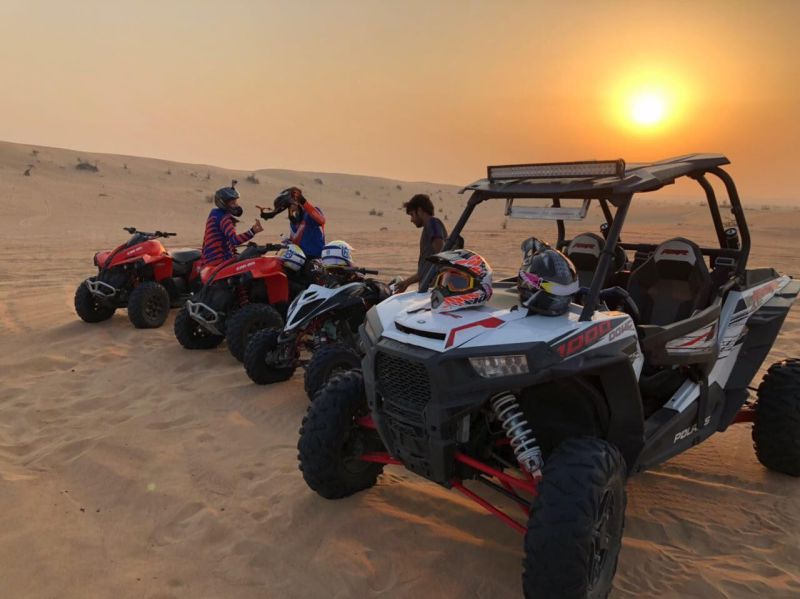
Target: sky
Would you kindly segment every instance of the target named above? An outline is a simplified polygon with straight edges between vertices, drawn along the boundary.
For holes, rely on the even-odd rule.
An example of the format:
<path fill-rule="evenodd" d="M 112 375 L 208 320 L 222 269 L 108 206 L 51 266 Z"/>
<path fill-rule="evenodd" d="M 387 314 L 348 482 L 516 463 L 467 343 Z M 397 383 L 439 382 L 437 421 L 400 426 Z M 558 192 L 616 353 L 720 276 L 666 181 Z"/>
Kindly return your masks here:
<path fill-rule="evenodd" d="M 719 152 L 728 156 L 742 196 L 783 203 L 796 200 L 794 180 L 800 153 L 800 1 L 510 1 L 404 1 L 136 0 L 0 0 L 0 140 L 159 158 L 242 169 L 283 168 L 465 184 L 482 177 L 488 164 L 618 158 L 638 162 L 695 152 Z M 655 102 L 656 125 L 637 124 L 635 100 L 644 96 Z"/>

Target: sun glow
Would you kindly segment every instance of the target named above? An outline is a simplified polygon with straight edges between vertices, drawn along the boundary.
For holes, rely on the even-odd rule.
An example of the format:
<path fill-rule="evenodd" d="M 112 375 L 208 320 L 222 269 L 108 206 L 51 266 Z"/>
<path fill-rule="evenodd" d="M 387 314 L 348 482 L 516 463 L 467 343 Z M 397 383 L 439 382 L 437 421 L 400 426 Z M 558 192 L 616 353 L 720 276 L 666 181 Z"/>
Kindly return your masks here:
<path fill-rule="evenodd" d="M 658 125 L 665 118 L 667 110 L 667 102 L 662 94 L 651 92 L 644 92 L 633 96 L 630 102 L 630 117 L 634 123 L 646 127 Z"/>
<path fill-rule="evenodd" d="M 690 95 L 688 82 L 665 69 L 650 67 L 631 71 L 628 76 L 611 85 L 609 91 L 609 114 L 617 126 L 633 134 L 650 136 L 655 134 L 664 133 L 672 129 L 685 118 L 688 108 Z"/>

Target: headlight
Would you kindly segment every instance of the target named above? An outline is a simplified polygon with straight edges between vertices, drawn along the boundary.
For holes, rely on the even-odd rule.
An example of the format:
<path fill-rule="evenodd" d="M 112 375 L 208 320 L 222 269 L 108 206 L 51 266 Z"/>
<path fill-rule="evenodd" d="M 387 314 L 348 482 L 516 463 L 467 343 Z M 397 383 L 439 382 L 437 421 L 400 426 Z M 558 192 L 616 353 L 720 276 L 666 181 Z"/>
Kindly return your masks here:
<path fill-rule="evenodd" d="M 507 355 L 503 356 L 485 356 L 469 358 L 471 365 L 481 377 L 488 378 L 526 374 L 529 372 L 527 360 L 525 355 Z"/>

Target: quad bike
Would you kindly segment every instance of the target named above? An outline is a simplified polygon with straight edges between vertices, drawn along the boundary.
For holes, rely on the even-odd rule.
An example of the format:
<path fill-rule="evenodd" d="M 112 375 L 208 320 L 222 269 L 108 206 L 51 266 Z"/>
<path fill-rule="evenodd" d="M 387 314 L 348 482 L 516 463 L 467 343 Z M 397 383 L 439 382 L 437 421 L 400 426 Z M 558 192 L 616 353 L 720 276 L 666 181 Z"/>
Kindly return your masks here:
<path fill-rule="evenodd" d="M 175 337 L 185 349 L 213 349 L 226 339 L 231 354 L 242 362 L 249 337 L 257 331 L 266 328 L 281 328 L 288 303 L 293 293 L 305 288 L 314 280 L 315 264 L 312 260 L 297 274 L 284 266 L 283 260 L 276 255 L 266 256 L 267 252 L 280 251 L 286 247 L 282 244 L 257 245 L 250 242 L 243 252 L 218 265 L 206 267 L 201 270 L 202 287 L 188 299 L 176 317 L 174 327 Z"/>
<path fill-rule="evenodd" d="M 288 310 L 286 323 L 282 331 L 270 329 L 261 330 L 251 337 L 245 353 L 244 366 L 249 377 L 257 384 L 268 384 L 289 379 L 300 364 L 305 366 L 304 385 L 310 400 L 334 373 L 359 367 L 362 353 L 358 341 L 358 327 L 363 323 L 367 310 L 391 295 L 388 287 L 381 282 L 363 278 L 364 274 L 378 274 L 378 271 L 352 267 L 338 267 L 337 274 L 329 279 L 326 286 L 312 285 L 294 299 Z M 312 354 L 309 360 L 300 360 L 303 350 Z M 342 284 L 342 274 L 350 281 Z"/>
<path fill-rule="evenodd" d="M 112 250 L 99 252 L 94 255 L 94 263 L 98 270 L 98 274 L 87 279 L 78 286 L 74 300 L 75 309 L 80 318 L 89 323 L 101 322 L 110 318 L 118 308 L 126 308 L 131 322 L 136 328 L 156 328 L 161 326 L 167 318 L 170 308 L 179 306 L 190 294 L 200 286 L 199 269 L 200 251 L 192 249 L 166 250 L 158 238 L 175 237 L 175 233 L 156 231 L 152 233 L 140 231 L 133 227 L 124 227 L 132 236 L 127 242 Z"/>
<path fill-rule="evenodd" d="M 360 369 L 334 377 L 310 406 L 299 435 L 299 462 L 306 484 L 324 498 L 341 498 L 373 486 L 387 464 L 396 464 L 470 498 L 524 536 L 523 591 L 528 598 L 606 597 L 611 589 L 622 539 L 628 476 L 650 469 L 736 423 L 750 422 L 757 460 L 771 470 L 800 477 L 800 360 L 790 359 L 772 365 L 750 401 L 750 383 L 770 350 L 800 289 L 800 282 L 769 268 L 747 269 L 750 239 L 744 212 L 732 177 L 721 167 L 729 162 L 723 155 L 696 154 L 649 164 L 626 165 L 621 161 L 489 167 L 488 177 L 465 188 L 473 193 L 445 248 L 449 248 L 478 204 L 496 198 L 505 200 L 507 216 L 555 220 L 558 225 L 558 247 L 568 248 L 563 221 L 583 219 L 592 203 L 600 203 L 608 225 L 607 238 L 584 250 L 596 259 L 582 264 L 594 273 L 581 303 L 559 316 L 546 316 L 522 310 L 512 282 L 497 284 L 489 304 L 445 314 L 432 313 L 428 293 L 407 293 L 391 297 L 370 310 L 360 334 L 365 353 Z M 619 237 L 634 195 L 663 188 L 681 177 L 695 180 L 705 193 L 719 247 L 702 247 L 680 236 L 658 243 L 622 243 Z M 737 227 L 724 231 L 712 179 L 724 187 Z M 522 510 L 522 522 L 477 493 L 480 484 Z M 639 265 L 630 271 L 624 259 L 614 273 L 616 248 L 638 254 Z M 550 205 L 520 205 L 528 198 L 550 199 Z"/>

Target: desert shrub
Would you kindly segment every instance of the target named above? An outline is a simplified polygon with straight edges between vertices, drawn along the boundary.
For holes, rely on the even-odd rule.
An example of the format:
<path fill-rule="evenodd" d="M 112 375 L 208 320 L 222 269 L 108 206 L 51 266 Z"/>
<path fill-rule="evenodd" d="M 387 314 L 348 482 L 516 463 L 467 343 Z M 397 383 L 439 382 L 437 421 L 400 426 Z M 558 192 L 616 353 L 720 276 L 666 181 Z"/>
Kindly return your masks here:
<path fill-rule="evenodd" d="M 356 196 L 360 196 L 361 194 L 362 193 L 358 190 L 354 190 L 356 191 L 354 192 Z"/>
<path fill-rule="evenodd" d="M 245 178 L 245 181 L 252 184 L 260 184 L 260 180 L 256 177 L 254 173 L 251 173 L 250 175 Z"/>
<path fill-rule="evenodd" d="M 165 172 L 166 174 L 171 176 L 172 174 L 172 173 L 171 169 L 169 169 Z"/>
<path fill-rule="evenodd" d="M 373 216 L 376 215 L 377 215 L 377 210 L 373 208 L 369 210 L 369 215 Z"/>
<path fill-rule="evenodd" d="M 210 172 L 207 172 L 205 179 L 208 180 L 210 180 L 211 177 Z"/>
<path fill-rule="evenodd" d="M 75 168 L 78 170 L 82 170 L 92 172 L 98 172 L 99 170 L 98 166 L 89 162 L 90 161 L 85 161 L 78 157 L 77 162 Z"/>
<path fill-rule="evenodd" d="M 31 155 L 36 158 L 38 158 L 39 152 L 39 150 L 38 149 L 34 149 L 31 151 Z"/>
<path fill-rule="evenodd" d="M 214 195 L 206 195 L 205 198 L 206 202 L 209 203 L 213 203 L 214 201 Z"/>
<path fill-rule="evenodd" d="M 763 211 L 767 211 L 771 210 L 771 206 L 766 204 L 765 204 L 761 206 L 761 210 Z"/>
<path fill-rule="evenodd" d="M 380 231 L 388 231 L 388 227 L 382 226 L 384 227 L 380 227 Z"/>
<path fill-rule="evenodd" d="M 501 224 L 502 231 L 507 229 L 507 219 L 504 219 Z"/>
<path fill-rule="evenodd" d="M 128 170 L 128 167 L 127 163 L 123 163 L 123 168 L 124 170 Z"/>
<path fill-rule="evenodd" d="M 314 181 L 317 184 L 322 185 L 324 184 L 322 179 L 320 178 L 315 178 Z"/>
<path fill-rule="evenodd" d="M 397 184 L 396 187 L 397 190 L 402 190 L 402 186 L 399 184 Z"/>
<path fill-rule="evenodd" d="M 24 176 L 30 176 L 31 174 L 31 169 L 34 168 L 33 165 L 28 165 L 28 166 L 24 172 Z"/>

